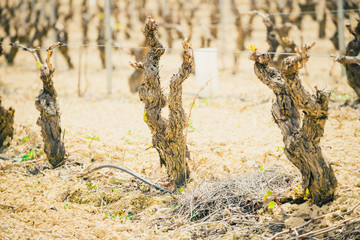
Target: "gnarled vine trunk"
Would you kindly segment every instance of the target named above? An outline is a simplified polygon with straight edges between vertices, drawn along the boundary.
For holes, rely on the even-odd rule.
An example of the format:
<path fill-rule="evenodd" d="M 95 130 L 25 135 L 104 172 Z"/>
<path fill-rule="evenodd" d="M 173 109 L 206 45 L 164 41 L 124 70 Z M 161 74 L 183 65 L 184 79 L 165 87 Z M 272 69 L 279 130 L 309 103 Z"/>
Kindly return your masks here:
<path fill-rule="evenodd" d="M 360 54 L 360 20 L 358 20 L 357 25 L 354 29 L 352 28 L 350 24 L 347 24 L 346 26 L 349 32 L 354 36 L 353 40 L 349 42 L 346 48 L 346 56 L 335 56 L 335 60 L 344 65 L 346 70 L 348 84 L 351 86 L 356 93 L 358 97 L 357 103 L 360 103 L 360 63 L 358 55 Z"/>
<path fill-rule="evenodd" d="M 41 128 L 44 144 L 44 151 L 46 154 L 50 163 L 54 168 L 62 164 L 63 164 L 65 153 L 65 148 L 63 140 L 61 136 L 60 117 L 60 113 L 59 106 L 56 99 L 57 95 L 56 91 L 53 84 L 53 74 L 55 70 L 52 66 L 50 62 L 50 58 L 53 52 L 48 50 L 48 56 L 46 62 L 47 62 L 48 72 L 46 72 L 46 67 L 41 67 L 41 75 L 40 77 L 43 83 L 43 88 L 40 93 L 40 94 L 36 99 L 35 104 L 37 109 L 40 113 L 40 117 L 38 118 L 37 123 Z"/>
<path fill-rule="evenodd" d="M 5 109 L 2 105 L 1 98 L 0 99 L 0 150 L 4 147 L 5 147 L 9 146 L 10 142 L 13 137 L 14 130 L 13 126 L 14 122 L 14 110 L 10 107 L 9 109 Z"/>
<path fill-rule="evenodd" d="M 328 113 L 328 102 L 331 95 L 327 92 L 316 89 L 316 95 L 310 94 L 303 88 L 298 72 L 308 60 L 307 51 L 314 45 L 306 46 L 299 51 L 299 56 L 287 58 L 283 61 L 281 71 L 268 66 L 270 59 L 269 54 L 260 54 L 255 51 L 250 55 L 250 59 L 255 61 L 254 68 L 256 76 L 274 92 L 276 99 L 273 103 L 271 111 L 275 121 L 281 130 L 285 147 L 285 153 L 287 157 L 301 172 L 304 191 L 308 189 L 311 195 L 312 202 L 318 205 L 321 205 L 333 199 L 335 190 L 337 185 L 337 181 L 331 166 L 327 162 L 323 156 L 320 145 L 320 140 L 323 135 L 325 122 L 326 122 Z"/>
<path fill-rule="evenodd" d="M 14 127 L 13 129 L 14 119 L 14 109 L 10 108 L 6 110 L 2 105 L 2 101 L 0 96 L 0 151 L 3 147 L 7 147 L 10 143 L 10 141 L 13 137 Z M 1 57 L 3 53 L 2 44 L 0 41 L 0 55 Z"/>
<path fill-rule="evenodd" d="M 53 79 L 53 74 L 55 70 L 50 63 L 50 59 L 53 53 L 53 49 L 59 46 L 61 43 L 57 43 L 49 47 L 47 51 L 47 55 L 46 64 L 42 64 L 36 52 L 36 50 L 25 47 L 18 43 L 13 46 L 19 47 L 33 54 L 35 58 L 36 64 L 39 68 L 41 73 L 40 77 L 43 83 L 43 88 L 40 92 L 40 95 L 36 99 L 35 103 L 36 109 L 40 112 L 40 116 L 37 121 L 37 125 L 41 126 L 41 131 L 44 143 L 44 150 L 50 163 L 54 168 L 59 166 L 64 163 L 65 150 L 64 142 L 62 138 L 61 132 L 60 121 L 60 115 L 59 106 L 56 99 L 57 95 L 56 91 L 54 87 Z"/>
<path fill-rule="evenodd" d="M 173 75 L 170 81 L 170 92 L 168 98 L 164 95 L 160 84 L 159 69 L 159 60 L 165 51 L 156 36 L 157 25 L 153 19 L 149 18 L 144 30 L 147 46 L 150 48 L 145 57 L 145 63 L 138 63 L 130 64 L 135 68 L 145 70 L 145 75 L 144 80 L 139 88 L 139 94 L 140 100 L 144 102 L 145 106 L 144 115 L 144 119 L 152 133 L 152 144 L 159 154 L 160 160 L 160 164 L 166 166 L 168 174 L 172 177 L 177 188 L 184 185 L 190 174 L 189 168 L 186 162 L 185 155 L 187 155 L 187 149 L 183 131 L 186 126 L 186 116 L 182 104 L 182 84 L 191 72 L 193 59 L 190 45 L 184 41 L 183 46 L 183 63 L 178 73 Z M 164 119 L 161 115 L 162 110 L 168 102 L 169 108 L 169 119 Z"/>

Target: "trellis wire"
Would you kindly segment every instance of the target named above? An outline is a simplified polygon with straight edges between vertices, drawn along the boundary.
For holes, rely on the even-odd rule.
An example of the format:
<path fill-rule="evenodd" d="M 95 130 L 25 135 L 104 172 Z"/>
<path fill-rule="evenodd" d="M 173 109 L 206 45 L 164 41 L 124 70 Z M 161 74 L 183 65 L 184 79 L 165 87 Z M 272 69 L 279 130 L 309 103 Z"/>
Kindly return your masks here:
<path fill-rule="evenodd" d="M 266 13 L 264 14 L 271 15 L 304 15 L 318 13 L 321 11 L 301 11 L 299 12 L 280 12 Z M 340 11 L 343 12 L 360 12 L 360 9 L 345 9 L 341 10 L 324 10 L 331 13 L 336 13 Z M 256 10 L 252 11 L 240 11 L 238 12 L 242 15 L 255 14 L 257 13 L 255 12 L 260 10 Z"/>
<path fill-rule="evenodd" d="M 104 44 L 91 44 L 71 43 L 62 43 L 61 47 L 65 46 L 72 47 L 105 47 L 108 45 Z M 219 53 L 238 54 L 248 54 L 252 53 L 252 51 L 236 50 L 222 50 L 216 49 L 218 50 L 201 50 L 204 52 L 213 52 L 215 51 Z M 150 47 L 142 47 L 138 46 L 134 47 L 128 46 L 119 46 L 113 45 L 110 47 L 120 49 L 150 49 Z M 295 52 L 286 53 L 280 52 L 261 52 L 263 53 L 273 55 L 287 55 L 289 56 L 298 54 Z M 331 58 L 332 54 L 308 53 L 309 56 L 318 57 Z M 177 48 L 154 48 L 157 49 L 168 50 L 181 52 L 184 51 L 193 51 L 191 50 L 185 50 Z M 45 51 L 48 49 L 46 48 L 34 48 L 35 51 Z M 5 43 L 6 44 L 4 45 L 8 45 L 12 46 L 14 44 L 12 43 Z M 1 45 L 5 42 L 0 42 Z M 25 45 L 27 44 L 22 44 Z"/>

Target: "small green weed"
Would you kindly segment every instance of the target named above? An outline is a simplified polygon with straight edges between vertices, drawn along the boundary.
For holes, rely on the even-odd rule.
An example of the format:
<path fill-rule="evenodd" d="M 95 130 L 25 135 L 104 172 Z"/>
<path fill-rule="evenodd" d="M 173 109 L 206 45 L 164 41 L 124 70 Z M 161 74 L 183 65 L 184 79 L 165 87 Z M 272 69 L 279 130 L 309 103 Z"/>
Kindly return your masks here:
<path fill-rule="evenodd" d="M 285 147 L 281 147 L 281 148 L 278 146 L 277 145 L 277 150 L 275 151 L 279 152 L 283 152 L 285 149 Z"/>
<path fill-rule="evenodd" d="M 84 138 L 92 140 L 99 140 L 100 138 L 101 137 L 91 136 L 85 136 Z"/>
<path fill-rule="evenodd" d="M 90 183 L 87 185 L 88 189 L 92 190 L 91 189 L 97 190 L 98 188 L 99 187 L 95 184 Z"/>
<path fill-rule="evenodd" d="M 104 213 L 107 218 L 115 220 L 113 219 L 116 219 L 117 215 L 111 214 L 109 214 L 105 212 L 106 213 Z"/>
<path fill-rule="evenodd" d="M 340 101 L 345 102 L 349 100 L 350 100 L 350 95 L 346 94 L 340 95 L 342 94 L 338 94 L 333 91 L 329 92 L 331 93 L 331 97 L 335 99 L 336 100 Z"/>
<path fill-rule="evenodd" d="M 276 196 L 274 196 L 275 200 L 269 201 L 267 201 L 269 197 L 273 196 L 273 195 L 272 191 L 268 190 L 267 191 L 267 192 L 264 196 L 264 197 L 263 201 L 265 205 L 267 203 L 268 210 L 269 209 L 270 209 L 274 208 L 277 202 Z"/>
<path fill-rule="evenodd" d="M 201 129 L 197 127 L 196 128 L 191 120 L 189 123 L 190 132 L 197 131 L 197 132 L 201 132 Z"/>
<path fill-rule="evenodd" d="M 42 149 L 36 153 L 34 148 L 30 150 L 29 153 L 21 157 L 21 161 L 25 161 L 33 159 L 37 156 L 35 155 L 39 155 L 43 153 L 44 151 L 44 149 Z"/>
<path fill-rule="evenodd" d="M 181 188 L 176 191 L 180 194 L 183 194 L 184 190 L 184 188 Z"/>

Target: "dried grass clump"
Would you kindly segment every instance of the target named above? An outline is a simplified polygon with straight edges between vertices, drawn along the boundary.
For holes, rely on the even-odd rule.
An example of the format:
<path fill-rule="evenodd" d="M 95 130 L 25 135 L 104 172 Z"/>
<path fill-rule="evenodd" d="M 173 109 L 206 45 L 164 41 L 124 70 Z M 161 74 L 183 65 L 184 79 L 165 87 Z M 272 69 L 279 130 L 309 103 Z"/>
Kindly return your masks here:
<path fill-rule="evenodd" d="M 177 214 L 184 216 L 191 222 L 198 221 L 203 221 L 212 222 L 222 220 L 238 220 L 245 217 L 257 218 L 257 210 L 263 207 L 263 202 L 264 196 L 269 189 L 276 194 L 288 188 L 294 183 L 298 176 L 294 174 L 290 175 L 278 169 L 272 169 L 261 172 L 261 171 L 246 173 L 244 175 L 235 177 L 222 181 L 217 180 L 209 182 L 204 182 L 194 187 L 190 192 L 183 194 L 178 203 L 179 208 L 176 210 Z"/>
<path fill-rule="evenodd" d="M 329 234 L 328 238 L 326 239 L 331 240 L 337 240 L 360 239 L 360 220 L 358 220 L 346 225 L 344 223 L 342 228 L 338 229 L 334 232 Z"/>

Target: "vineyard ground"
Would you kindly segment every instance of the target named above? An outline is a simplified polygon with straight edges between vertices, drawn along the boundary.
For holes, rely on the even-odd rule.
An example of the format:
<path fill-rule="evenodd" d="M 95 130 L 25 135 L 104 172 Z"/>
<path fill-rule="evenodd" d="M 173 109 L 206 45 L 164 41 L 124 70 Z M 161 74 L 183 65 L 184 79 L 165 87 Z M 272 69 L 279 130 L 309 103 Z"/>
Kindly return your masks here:
<path fill-rule="evenodd" d="M 11 145 L 2 155 L 10 157 L 24 156 L 35 148 L 35 158 L 19 163 L 0 161 L 0 239 L 7 239 L 161 239 L 191 237 L 192 228 L 179 226 L 171 230 L 164 230 L 161 219 L 165 222 L 169 220 L 168 214 L 177 201 L 169 194 L 162 194 L 145 186 L 125 173 L 107 169 L 88 175 L 85 179 L 78 174 L 102 164 L 113 164 L 131 169 L 159 184 L 165 184 L 167 179 L 165 169 L 160 167 L 157 152 L 150 147 L 151 135 L 143 119 L 143 105 L 136 95 L 132 95 L 128 89 L 127 78 L 133 70 L 126 63 L 132 59 L 125 50 L 113 51 L 114 68 L 112 94 L 106 97 L 106 71 L 102 69 L 96 47 L 87 47 L 87 89 L 83 97 L 77 97 L 77 68 L 68 71 L 61 55 L 57 55 L 57 67 L 54 78 L 60 107 L 62 113 L 61 122 L 65 135 L 65 141 L 68 158 L 65 166 L 52 170 L 36 170 L 49 165 L 42 151 L 42 140 L 36 120 L 39 115 L 33 104 L 41 86 L 40 76 L 29 53 L 22 52 L 17 56 L 15 65 L 10 67 L 1 61 L 0 72 L 1 95 L 5 106 L 13 106 L 15 110 L 15 134 Z M 221 67 L 219 82 L 219 94 L 213 98 L 198 99 L 192 113 L 188 137 L 188 143 L 191 153 L 192 182 L 184 193 L 191 192 L 192 187 L 204 181 L 216 179 L 221 181 L 231 176 L 239 176 L 251 171 L 256 171 L 262 166 L 266 169 L 275 167 L 299 177 L 297 169 L 286 159 L 282 149 L 283 145 L 280 131 L 272 119 L 270 112 L 272 92 L 260 83 L 253 73 L 252 62 L 247 60 L 247 54 L 241 54 L 240 70 L 237 75 L 230 75 L 231 67 Z M 340 66 L 328 58 L 310 57 L 305 69 L 300 75 L 309 89 L 314 87 L 327 88 L 333 92 L 329 117 L 321 144 L 325 156 L 332 165 L 339 183 L 335 201 L 309 214 L 314 216 L 336 211 L 340 214 L 359 202 L 360 184 L 359 158 L 360 154 L 360 110 L 342 106 L 346 99 L 355 100 L 355 94 L 341 75 Z M 161 62 L 162 80 L 166 92 L 168 80 L 181 64 L 179 52 L 173 51 L 164 56 Z M 253 41 L 260 51 L 266 51 L 265 28 L 260 19 L 256 19 Z M 184 105 L 188 113 L 195 94 L 195 75 L 191 75 L 184 85 Z M 316 40 L 317 44 L 312 51 L 319 53 L 334 53 L 329 40 Z M 312 41 L 317 32 L 310 19 L 306 18 L 304 34 L 304 42 Z M 73 60 L 77 64 L 79 47 L 69 49 Z M 223 54 L 226 66 L 232 66 L 232 54 Z M 221 237 L 232 240 L 237 233 L 230 231 Z M 278 215 L 266 212 L 268 219 L 276 219 Z M 74 36 L 72 40 L 76 42 L 80 37 Z"/>

